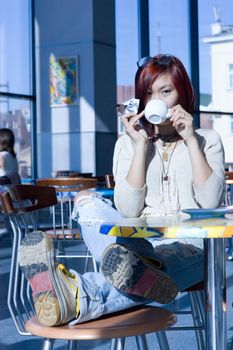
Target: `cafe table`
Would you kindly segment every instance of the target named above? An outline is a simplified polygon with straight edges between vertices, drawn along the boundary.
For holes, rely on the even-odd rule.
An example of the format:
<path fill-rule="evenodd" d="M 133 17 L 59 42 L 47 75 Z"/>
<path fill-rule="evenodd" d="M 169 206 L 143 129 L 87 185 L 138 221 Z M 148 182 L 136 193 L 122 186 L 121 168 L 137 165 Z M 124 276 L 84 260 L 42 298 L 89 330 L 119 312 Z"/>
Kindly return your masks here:
<path fill-rule="evenodd" d="M 204 217 L 196 215 L 192 216 L 183 213 L 176 216 L 170 216 L 129 219 L 123 219 L 116 222 L 102 223 L 100 233 L 112 236 L 118 236 L 132 238 L 131 239 L 156 237 L 159 239 L 165 239 L 173 238 L 177 239 L 196 238 L 204 240 L 205 268 L 205 308 L 206 318 L 205 322 L 206 346 L 206 350 L 225 350 L 227 347 L 227 333 L 226 314 L 227 310 L 226 297 L 226 283 L 225 260 L 225 238 L 229 238 L 233 236 L 233 215 L 229 214 L 224 216 L 217 211 L 213 211 L 214 215 L 205 215 Z"/>

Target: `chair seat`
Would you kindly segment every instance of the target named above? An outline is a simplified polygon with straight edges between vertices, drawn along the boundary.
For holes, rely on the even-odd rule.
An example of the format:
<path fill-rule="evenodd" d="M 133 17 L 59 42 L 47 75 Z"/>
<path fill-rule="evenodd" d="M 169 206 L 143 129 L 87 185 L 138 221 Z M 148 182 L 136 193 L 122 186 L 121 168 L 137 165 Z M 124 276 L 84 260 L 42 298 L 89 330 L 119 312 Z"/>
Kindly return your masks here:
<path fill-rule="evenodd" d="M 71 326 L 72 325 L 68 325 L 53 327 L 46 327 L 39 324 L 36 317 L 33 317 L 26 322 L 25 329 L 32 334 L 41 337 L 48 337 L 54 339 L 83 340 L 100 339 L 122 338 L 141 334 L 145 334 L 158 331 L 162 331 L 175 324 L 176 320 L 175 314 L 163 308 L 159 308 L 150 306 L 139 306 L 141 307 L 126 310 L 109 315 L 104 316 L 96 320 L 86 322 Z"/>

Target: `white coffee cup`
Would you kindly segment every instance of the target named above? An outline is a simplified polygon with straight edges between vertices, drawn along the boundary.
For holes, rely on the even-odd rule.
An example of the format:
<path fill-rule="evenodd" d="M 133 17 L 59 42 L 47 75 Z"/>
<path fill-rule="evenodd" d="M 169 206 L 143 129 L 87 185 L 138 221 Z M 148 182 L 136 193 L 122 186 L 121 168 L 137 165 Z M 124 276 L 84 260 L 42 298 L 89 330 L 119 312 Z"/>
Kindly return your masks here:
<path fill-rule="evenodd" d="M 171 117 L 171 113 L 170 115 L 171 110 L 169 109 L 164 101 L 159 99 L 152 99 L 146 104 L 145 111 L 145 117 L 150 123 L 155 124 L 159 124 Z"/>

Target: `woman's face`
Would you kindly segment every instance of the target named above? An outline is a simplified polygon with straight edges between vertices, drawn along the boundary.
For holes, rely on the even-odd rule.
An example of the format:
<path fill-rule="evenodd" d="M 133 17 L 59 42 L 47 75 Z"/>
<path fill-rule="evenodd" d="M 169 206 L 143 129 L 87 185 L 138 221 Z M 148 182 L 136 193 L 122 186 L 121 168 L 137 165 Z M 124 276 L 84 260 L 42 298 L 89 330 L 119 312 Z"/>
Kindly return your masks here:
<path fill-rule="evenodd" d="M 154 99 L 159 99 L 163 100 L 166 104 L 168 108 L 171 108 L 178 104 L 178 102 L 179 98 L 178 93 L 173 84 L 171 78 L 170 73 L 167 72 L 156 79 L 152 85 L 151 89 L 149 89 L 148 94 L 148 101 Z"/>

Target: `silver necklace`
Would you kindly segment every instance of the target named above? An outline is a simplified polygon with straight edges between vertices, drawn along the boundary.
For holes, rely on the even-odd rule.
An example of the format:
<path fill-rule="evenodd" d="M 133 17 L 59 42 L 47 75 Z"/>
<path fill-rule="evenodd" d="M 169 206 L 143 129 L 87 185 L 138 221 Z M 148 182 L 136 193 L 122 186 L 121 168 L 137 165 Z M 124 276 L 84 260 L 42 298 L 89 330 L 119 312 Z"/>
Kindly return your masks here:
<path fill-rule="evenodd" d="M 164 163 L 163 158 L 157 146 L 156 144 L 156 148 L 158 152 L 162 165 L 162 177 L 163 181 L 168 181 L 169 179 L 168 173 L 169 173 L 170 162 L 174 151 L 177 145 L 178 141 L 176 141 L 175 145 L 172 150 L 169 158 L 168 159 L 168 164 L 166 170 L 165 167 Z"/>

